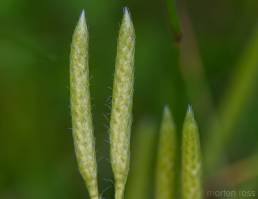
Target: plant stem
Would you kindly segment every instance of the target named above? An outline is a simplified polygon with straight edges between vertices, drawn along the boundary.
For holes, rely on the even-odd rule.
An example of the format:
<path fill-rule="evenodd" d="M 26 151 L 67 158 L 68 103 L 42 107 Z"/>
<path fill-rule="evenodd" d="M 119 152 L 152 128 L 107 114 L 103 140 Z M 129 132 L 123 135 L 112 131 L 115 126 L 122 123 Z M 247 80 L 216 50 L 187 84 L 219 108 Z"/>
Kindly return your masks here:
<path fill-rule="evenodd" d="M 169 20 L 171 27 L 175 42 L 178 43 L 180 43 L 181 37 L 182 37 L 181 32 L 179 20 L 177 11 L 176 4 L 175 0 L 166 0 L 166 4 L 168 13 Z"/>
<path fill-rule="evenodd" d="M 157 133 L 156 132 L 156 121 L 146 118 L 140 122 L 135 131 L 135 134 L 132 145 L 133 146 L 132 153 L 130 173 L 128 177 L 128 182 L 126 187 L 126 191 L 125 198 L 128 199 L 149 199 L 152 194 L 153 170 L 153 166 L 155 157 L 153 156 L 153 152 L 156 148 Z"/>

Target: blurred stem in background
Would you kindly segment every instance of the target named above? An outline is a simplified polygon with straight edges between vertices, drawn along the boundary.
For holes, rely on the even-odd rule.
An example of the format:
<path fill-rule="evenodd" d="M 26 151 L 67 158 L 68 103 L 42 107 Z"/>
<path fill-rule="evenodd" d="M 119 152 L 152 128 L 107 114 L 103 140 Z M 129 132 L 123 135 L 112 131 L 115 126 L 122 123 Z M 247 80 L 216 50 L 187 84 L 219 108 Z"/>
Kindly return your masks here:
<path fill-rule="evenodd" d="M 221 101 L 218 114 L 218 119 L 214 118 L 214 120 L 211 126 L 207 131 L 209 135 L 207 138 L 205 147 L 206 167 L 208 174 L 218 167 L 225 150 L 225 146 L 227 146 L 234 135 L 234 128 L 238 121 L 239 117 L 244 110 L 247 105 L 255 86 L 257 82 L 258 64 L 258 27 L 256 27 L 253 35 L 250 40 L 249 44 L 246 49 L 233 76 L 233 78 L 230 85 Z"/>
<path fill-rule="evenodd" d="M 157 135 L 156 130 L 157 130 L 156 126 L 155 121 L 148 119 L 143 119 L 139 124 L 135 131 L 135 137 L 132 141 L 132 150 L 131 167 L 130 174 L 128 177 L 128 182 L 126 188 L 125 199 L 148 199 L 152 196 L 151 190 L 151 186 L 154 179 L 153 175 L 153 171 L 154 159 L 153 151 L 156 151 L 156 145 Z"/>
<path fill-rule="evenodd" d="M 208 84 L 199 52 L 196 40 L 193 29 L 191 23 L 190 17 L 188 16 L 188 12 L 185 1 L 180 1 L 180 4 L 178 6 L 180 9 L 179 15 L 180 21 L 176 15 L 177 11 L 175 0 L 167 0 L 167 6 L 171 27 L 172 27 L 173 35 L 178 35 L 180 32 L 180 40 L 175 40 L 179 45 L 179 55 L 180 67 L 183 79 L 185 83 L 187 94 L 191 102 L 198 112 L 201 120 L 203 121 L 207 120 L 207 116 L 213 112 L 213 102 Z"/>
<path fill-rule="evenodd" d="M 216 171 L 216 176 L 210 180 L 210 184 L 208 184 L 208 187 L 214 188 L 216 185 L 220 185 L 222 187 L 234 187 L 245 184 L 249 181 L 258 177 L 258 172 L 256 168 L 258 168 L 258 154 L 256 153 L 251 156 L 242 160 L 238 161 L 237 162 L 230 165 L 228 165 L 217 172 Z"/>
<path fill-rule="evenodd" d="M 180 17 L 181 21 L 182 33 L 183 34 L 181 43 L 180 48 L 180 67 L 187 91 L 187 93 L 191 102 L 197 111 L 200 117 L 201 121 L 206 121 L 208 116 L 213 112 L 213 103 L 207 79 L 206 79 L 203 65 L 201 59 L 196 39 L 194 33 L 190 18 L 188 14 L 187 8 L 184 2 L 181 4 L 181 10 Z"/>
<path fill-rule="evenodd" d="M 257 181 L 258 177 L 258 173 L 257 169 L 258 165 L 258 154 L 256 150 L 255 154 L 254 154 L 249 157 L 232 164 L 226 166 L 217 172 L 216 176 L 210 180 L 209 184 L 207 185 L 206 190 L 210 191 L 221 190 L 221 191 L 226 189 L 224 188 L 228 188 L 228 190 L 233 190 L 237 192 L 235 192 L 235 196 L 234 198 L 240 199 L 249 198 L 253 198 L 255 197 L 258 190 Z"/>
<path fill-rule="evenodd" d="M 178 44 L 180 43 L 182 35 L 181 29 L 178 16 L 177 8 L 175 0 L 166 0 L 166 4 L 169 20 L 172 31 L 174 41 Z"/>

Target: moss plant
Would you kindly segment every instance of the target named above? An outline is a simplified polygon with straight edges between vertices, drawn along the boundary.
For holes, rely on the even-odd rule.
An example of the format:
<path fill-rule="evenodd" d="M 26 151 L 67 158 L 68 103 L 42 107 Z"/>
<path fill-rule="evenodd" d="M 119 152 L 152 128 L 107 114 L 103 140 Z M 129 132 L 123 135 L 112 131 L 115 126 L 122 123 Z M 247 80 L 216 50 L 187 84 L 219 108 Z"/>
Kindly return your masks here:
<path fill-rule="evenodd" d="M 201 160 L 201 153 L 199 137 L 199 132 L 197 124 L 194 118 L 193 110 L 192 110 L 191 106 L 189 106 L 186 115 L 185 120 L 183 125 L 182 140 L 182 199 L 201 199 L 202 197 L 202 189 L 201 176 L 202 170 L 201 165 L 202 167 Z"/>
<path fill-rule="evenodd" d="M 163 117 L 160 130 L 158 150 L 157 161 L 156 175 L 155 184 L 156 184 L 155 189 L 155 198 L 158 199 L 172 199 L 174 198 L 175 186 L 175 162 L 176 148 L 175 127 L 170 111 L 168 107 L 165 107 L 164 110 Z"/>
<path fill-rule="evenodd" d="M 85 16 L 83 11 L 74 32 L 71 46 L 70 63 L 70 83 L 71 105 L 72 122 L 73 130 L 73 134 L 75 150 L 80 172 L 88 188 L 91 199 L 98 199 L 97 176 L 97 167 L 95 153 L 95 143 L 93 133 L 93 129 L 90 100 L 89 81 L 88 51 L 88 32 L 86 24 Z"/>
<path fill-rule="evenodd" d="M 135 36 L 134 29 L 129 12 L 125 7 L 124 14 L 119 33 L 117 48 L 117 53 L 113 86 L 112 107 L 110 123 L 110 145 L 111 164 L 114 175 L 115 183 L 115 199 L 123 199 L 129 170 L 130 156 L 130 141 L 132 118 L 133 92 L 134 78 L 134 64 Z M 88 32 L 84 13 L 83 11 L 74 32 L 71 46 L 70 63 L 70 80 L 71 108 L 73 132 L 75 151 L 80 172 L 86 184 L 91 199 L 100 199 L 97 180 L 97 167 L 95 151 L 95 139 L 93 133 L 93 127 L 91 111 L 90 96 L 88 54 Z M 193 115 L 192 109 L 188 108 L 183 128 L 182 157 L 182 199 L 202 199 L 200 145 L 199 141 L 198 128 Z M 157 161 L 155 189 L 155 194 L 157 199 L 173 199 L 175 191 L 175 169 L 176 145 L 175 126 L 170 112 L 168 107 L 165 107 L 160 132 Z M 149 148 L 152 146 L 154 136 L 150 139 Z M 139 190 L 142 197 L 149 196 Z M 143 150 L 141 154 L 147 154 L 150 152 Z M 143 190 L 148 190 L 147 183 Z M 151 160 L 150 155 L 146 160 Z"/>
<path fill-rule="evenodd" d="M 117 53 L 115 71 L 113 86 L 112 108 L 110 126 L 111 162 L 115 180 L 115 198 L 120 199 L 124 198 L 124 191 L 127 178 L 129 170 L 130 150 L 130 140 L 132 117 L 133 88 L 134 80 L 134 59 L 135 37 L 134 28 L 128 10 L 125 8 L 122 22 L 119 33 L 117 48 Z"/>

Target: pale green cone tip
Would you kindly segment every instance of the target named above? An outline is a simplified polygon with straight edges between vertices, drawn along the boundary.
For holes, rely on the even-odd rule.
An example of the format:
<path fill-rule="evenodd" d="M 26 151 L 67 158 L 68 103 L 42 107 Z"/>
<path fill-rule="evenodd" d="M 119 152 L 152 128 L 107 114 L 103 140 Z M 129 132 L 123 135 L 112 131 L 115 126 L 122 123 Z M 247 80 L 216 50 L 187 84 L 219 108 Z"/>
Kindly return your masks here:
<path fill-rule="evenodd" d="M 83 33 L 85 37 L 86 36 L 88 39 L 87 25 L 86 21 L 85 12 L 86 11 L 82 10 L 78 21 L 75 29 L 74 34 L 77 34 L 75 33 L 79 34 Z"/>
<path fill-rule="evenodd" d="M 123 16 L 121 25 L 120 29 L 120 38 L 122 39 L 121 37 L 123 37 L 121 34 L 124 32 L 125 35 L 129 36 L 131 40 L 135 40 L 135 37 L 134 28 L 130 12 L 128 8 L 126 7 L 124 7 L 123 12 Z"/>
<path fill-rule="evenodd" d="M 81 19 L 85 20 L 86 16 L 85 18 L 85 12 L 84 8 L 81 12 L 80 19 Z"/>
<path fill-rule="evenodd" d="M 174 127 L 174 124 L 172 116 L 170 109 L 168 105 L 167 104 L 164 108 L 163 113 L 163 122 L 165 120 L 169 120 Z"/>
<path fill-rule="evenodd" d="M 131 16 L 128 8 L 126 7 L 124 7 L 123 12 L 123 22 L 121 23 L 125 23 L 123 24 L 130 26 L 132 25 Z"/>
<path fill-rule="evenodd" d="M 185 122 L 188 121 L 190 121 L 194 124 L 196 124 L 194 113 L 191 105 L 189 103 L 187 110 L 187 112 L 185 118 Z"/>
<path fill-rule="evenodd" d="M 161 125 L 161 132 L 160 132 L 161 134 L 168 131 L 168 132 L 173 134 L 174 136 L 175 132 L 175 124 L 170 110 L 169 106 L 166 105 L 163 110 L 163 113 Z M 167 129 L 167 131 L 165 130 L 163 129 Z"/>
<path fill-rule="evenodd" d="M 199 130 L 196 122 L 194 118 L 194 114 L 190 105 L 188 108 L 183 126 L 182 145 L 182 199 L 199 199 L 203 198 L 202 183 L 201 177 L 202 175 L 201 151 L 200 147 Z"/>

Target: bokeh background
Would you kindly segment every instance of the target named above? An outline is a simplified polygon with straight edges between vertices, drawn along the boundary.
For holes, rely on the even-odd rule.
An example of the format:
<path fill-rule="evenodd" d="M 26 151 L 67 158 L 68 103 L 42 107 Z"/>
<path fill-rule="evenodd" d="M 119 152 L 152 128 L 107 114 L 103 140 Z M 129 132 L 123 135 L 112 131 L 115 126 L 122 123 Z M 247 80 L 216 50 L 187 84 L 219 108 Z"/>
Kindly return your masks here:
<path fill-rule="evenodd" d="M 180 140 L 181 127 L 188 104 L 192 104 L 200 129 L 204 160 L 204 185 L 207 190 L 229 189 L 234 190 L 255 190 L 258 198 L 258 153 L 257 149 L 258 137 L 258 1 L 250 0 L 229 0 L 205 1 L 181 0 L 176 2 L 182 35 L 175 31 L 171 18 L 171 4 L 164 0 L 141 1 L 137 0 L 76 0 L 72 1 L 50 0 L 41 1 L 25 0 L 0 0 L 0 7 L 0 199 L 27 199 L 88 198 L 87 191 L 77 169 L 73 146 L 69 99 L 69 55 L 72 33 L 81 11 L 85 8 L 90 35 L 90 58 L 91 90 L 98 162 L 100 190 L 104 198 L 111 198 L 113 193 L 111 168 L 109 161 L 108 128 L 113 76 L 116 51 L 116 40 L 124 6 L 128 6 L 131 12 L 137 36 L 135 73 L 134 118 L 132 137 L 132 167 L 128 184 L 128 192 L 136 194 L 130 198 L 152 198 L 155 165 L 156 143 L 160 122 L 164 105 L 170 105 L 178 131 L 178 140 Z"/>

